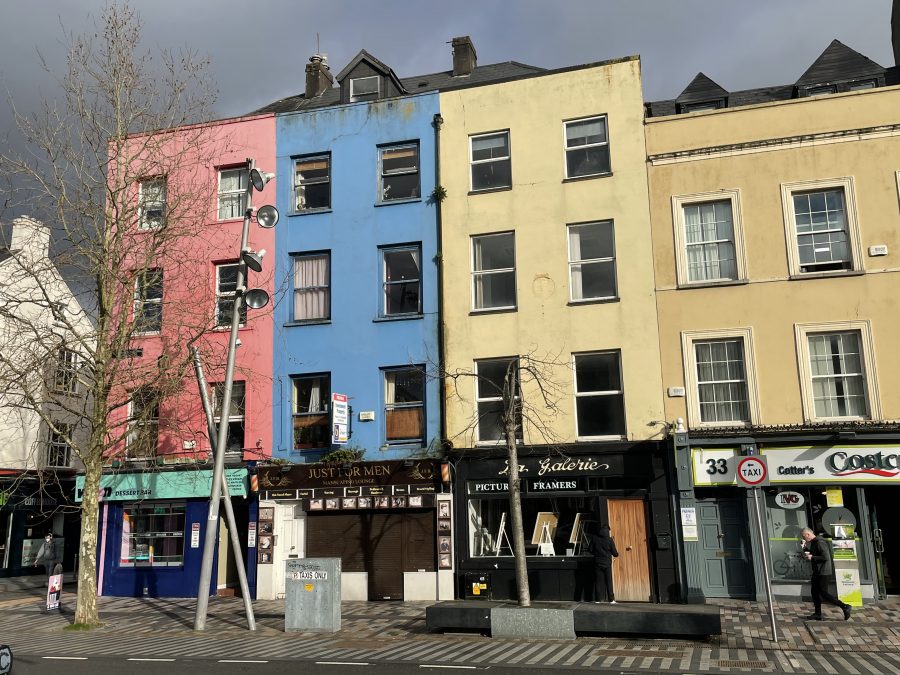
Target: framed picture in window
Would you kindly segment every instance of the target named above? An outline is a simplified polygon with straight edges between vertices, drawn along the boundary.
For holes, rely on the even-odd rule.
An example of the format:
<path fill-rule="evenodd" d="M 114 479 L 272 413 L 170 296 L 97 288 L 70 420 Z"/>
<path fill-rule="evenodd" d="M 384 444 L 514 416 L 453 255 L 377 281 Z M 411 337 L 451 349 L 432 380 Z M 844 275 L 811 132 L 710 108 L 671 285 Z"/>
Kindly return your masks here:
<path fill-rule="evenodd" d="M 313 498 L 315 499 L 310 499 L 309 504 L 309 511 L 318 510 L 323 510 L 323 499 L 319 498 Z"/>
<path fill-rule="evenodd" d="M 422 496 L 420 495 L 408 496 L 408 503 L 409 507 L 422 507 L 423 503 Z"/>
<path fill-rule="evenodd" d="M 438 518 L 450 518 L 450 502 L 446 501 L 442 501 L 438 503 Z"/>
<path fill-rule="evenodd" d="M 439 553 L 451 553 L 451 540 L 449 536 L 442 536 L 438 537 L 439 549 Z"/>
<path fill-rule="evenodd" d="M 357 497 L 350 497 L 348 498 L 342 498 L 342 509 L 357 509 Z"/>
<path fill-rule="evenodd" d="M 337 498 L 326 498 L 325 501 L 325 510 L 335 510 L 340 508 L 340 500 Z"/>
<path fill-rule="evenodd" d="M 260 507 L 259 512 L 258 520 L 261 522 L 266 521 L 274 521 L 274 507 Z"/>
<path fill-rule="evenodd" d="M 450 519 L 438 518 L 438 531 L 442 533 L 449 533 L 451 530 L 451 523 Z"/>
<path fill-rule="evenodd" d="M 439 565 L 441 569 L 448 569 L 452 568 L 451 554 L 447 553 L 448 554 L 439 554 Z"/>
<path fill-rule="evenodd" d="M 404 508 L 406 505 L 406 496 L 395 496 L 391 498 L 391 508 Z"/>
<path fill-rule="evenodd" d="M 389 508 L 389 497 L 385 496 L 375 497 L 375 508 Z"/>
<path fill-rule="evenodd" d="M 368 509 L 373 507 L 373 501 L 371 497 L 358 497 L 358 508 L 363 509 Z"/>

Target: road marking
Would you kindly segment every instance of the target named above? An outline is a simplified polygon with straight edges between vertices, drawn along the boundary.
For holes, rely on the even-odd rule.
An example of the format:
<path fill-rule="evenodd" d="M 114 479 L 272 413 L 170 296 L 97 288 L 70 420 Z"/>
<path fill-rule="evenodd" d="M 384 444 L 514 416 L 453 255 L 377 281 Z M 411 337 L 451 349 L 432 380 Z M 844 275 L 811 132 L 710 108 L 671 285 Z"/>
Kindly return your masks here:
<path fill-rule="evenodd" d="M 173 662 L 176 660 L 173 658 L 142 658 L 137 657 L 133 658 L 128 658 L 127 661 L 152 662 Z"/>
<path fill-rule="evenodd" d="M 368 666 L 372 664 L 366 662 L 352 662 L 330 661 L 321 661 L 319 662 L 315 662 L 316 665 L 347 665 L 364 666 Z"/>
<path fill-rule="evenodd" d="M 87 657 L 61 656 L 44 656 L 41 658 L 48 660 L 88 660 Z"/>
<path fill-rule="evenodd" d="M 433 668 L 456 669 L 477 669 L 477 667 L 472 665 L 452 665 L 430 664 L 420 664 L 419 667 L 422 668 Z"/>
<path fill-rule="evenodd" d="M 222 663 L 268 663 L 268 660 L 251 660 L 229 659 L 221 659 L 217 662 Z"/>

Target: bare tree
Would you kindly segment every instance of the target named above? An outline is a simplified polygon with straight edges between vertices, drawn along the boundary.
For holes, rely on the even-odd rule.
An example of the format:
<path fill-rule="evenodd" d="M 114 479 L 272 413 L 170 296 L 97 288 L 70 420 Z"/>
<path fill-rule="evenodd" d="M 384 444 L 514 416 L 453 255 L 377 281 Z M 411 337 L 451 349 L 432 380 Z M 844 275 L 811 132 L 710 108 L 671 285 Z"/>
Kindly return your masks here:
<path fill-rule="evenodd" d="M 98 496 L 103 468 L 122 456 L 152 458 L 149 450 L 159 439 L 162 449 L 176 450 L 172 431 L 191 424 L 176 401 L 192 380 L 188 347 L 196 343 L 206 350 L 209 363 L 225 362 L 221 350 L 200 339 L 214 323 L 216 302 L 207 274 L 210 246 L 223 245 L 200 229 L 210 218 L 216 187 L 212 160 L 229 141 L 212 126 L 197 123 L 210 119 L 215 96 L 206 61 L 193 54 L 141 51 L 142 20 L 129 5 L 113 3 L 104 8 L 93 33 L 80 36 L 66 35 L 68 50 L 65 72 L 58 80 L 60 99 L 45 101 L 38 114 L 14 114 L 27 148 L 23 154 L 6 151 L 0 156 L 0 172 L 13 177 L 13 188 L 0 201 L 51 224 L 53 232 L 52 263 L 39 263 L 19 255 L 17 274 L 29 278 L 29 296 L 17 297 L 7 288 L 0 289 L 0 314 L 8 327 L 0 337 L 0 372 L 16 393 L 1 400 L 4 409 L 25 408 L 51 430 L 63 434 L 85 470 L 75 623 L 90 626 L 100 625 L 97 597 Z M 77 354 L 77 396 L 47 385 L 41 376 L 63 348 Z M 54 267 L 62 270 L 78 300 L 58 310 L 58 281 L 49 270 Z M 58 410 L 65 411 L 66 427 L 59 426 Z M 44 329 L 46 314 L 54 312 L 50 329 Z M 156 332 L 159 339 L 142 341 L 143 334 Z"/>
<path fill-rule="evenodd" d="M 477 372 L 466 369 L 457 369 L 443 373 L 447 398 L 454 398 L 464 405 L 472 405 L 459 385 L 461 381 L 474 379 L 480 398 L 492 398 L 496 400 L 485 412 L 477 409 L 469 424 L 455 434 L 455 438 L 464 438 L 471 446 L 476 437 L 483 439 L 497 433 L 507 454 L 510 520 L 517 592 L 519 604 L 525 608 L 531 605 L 527 571 L 524 528 L 522 513 L 519 447 L 527 443 L 545 445 L 552 450 L 561 440 L 554 431 L 553 421 L 560 413 L 560 402 L 565 392 L 557 374 L 558 369 L 569 367 L 555 355 L 539 355 L 533 350 L 526 354 L 513 358 L 493 360 L 489 367 Z"/>

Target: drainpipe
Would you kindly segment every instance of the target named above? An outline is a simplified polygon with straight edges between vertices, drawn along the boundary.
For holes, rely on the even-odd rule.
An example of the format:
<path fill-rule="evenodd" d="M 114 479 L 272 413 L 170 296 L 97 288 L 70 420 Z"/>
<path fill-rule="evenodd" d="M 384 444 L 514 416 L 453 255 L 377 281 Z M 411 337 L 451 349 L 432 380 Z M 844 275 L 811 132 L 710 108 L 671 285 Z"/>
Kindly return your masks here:
<path fill-rule="evenodd" d="M 444 303 L 443 284 L 442 231 L 442 201 L 435 198 L 437 251 L 436 257 L 437 265 L 437 302 L 438 324 L 438 356 L 440 384 L 440 399 L 443 400 L 444 394 L 444 356 L 445 352 L 443 310 Z M 435 186 L 441 186 L 440 161 L 440 133 L 444 121 L 440 112 L 433 115 L 432 125 L 434 129 L 434 160 Z M 445 406 L 440 404 L 439 431 L 439 441 L 443 447 L 443 441 L 446 437 L 446 423 Z"/>

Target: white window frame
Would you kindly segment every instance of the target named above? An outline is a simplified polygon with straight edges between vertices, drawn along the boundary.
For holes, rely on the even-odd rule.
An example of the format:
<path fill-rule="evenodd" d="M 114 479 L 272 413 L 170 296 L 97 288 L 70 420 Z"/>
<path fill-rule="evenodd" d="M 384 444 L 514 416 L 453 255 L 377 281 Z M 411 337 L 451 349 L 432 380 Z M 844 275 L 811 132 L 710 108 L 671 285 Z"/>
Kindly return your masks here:
<path fill-rule="evenodd" d="M 221 289 L 221 273 L 224 268 L 234 267 L 237 268 L 240 263 L 236 262 L 225 262 L 215 264 L 215 289 L 216 295 L 215 318 L 215 329 L 228 329 L 231 327 L 232 315 L 230 312 L 225 321 L 220 322 L 219 310 L 220 302 L 226 298 L 235 298 L 238 290 L 237 285 L 234 291 L 223 292 Z M 242 301 L 240 309 L 240 326 L 244 326 L 247 320 L 247 305 Z"/>
<path fill-rule="evenodd" d="M 306 213 L 326 211 L 332 209 L 332 195 L 331 152 L 301 156 L 292 158 L 293 180 L 293 213 Z M 321 185 L 328 184 L 328 205 L 319 207 L 300 206 L 301 192 L 308 185 Z M 298 164 L 311 161 L 324 161 L 326 165 L 327 176 L 323 177 L 303 179 L 298 171 Z"/>
<path fill-rule="evenodd" d="M 246 209 L 247 187 L 249 183 L 249 172 L 245 165 L 235 167 L 227 167 L 221 168 L 218 172 L 217 211 L 217 220 L 220 221 L 243 219 Z M 236 190 L 223 190 L 222 185 L 223 174 L 235 172 L 241 174 L 241 183 L 243 187 Z M 238 215 L 222 217 L 221 213 L 223 197 L 232 197 L 238 195 Z"/>
<path fill-rule="evenodd" d="M 518 300 L 516 266 L 516 244 L 515 231 L 501 232 L 471 235 L 470 242 L 471 278 L 471 304 L 473 312 L 484 312 L 516 310 Z M 476 270 L 475 243 L 477 239 L 506 235 L 513 235 L 513 268 L 494 268 L 487 270 Z M 477 307 L 476 279 L 487 274 L 513 273 L 513 285 L 514 293 L 513 304 L 507 306 Z"/>
<path fill-rule="evenodd" d="M 70 468 L 72 461 L 72 446 L 66 439 L 72 437 L 73 424 L 53 421 L 53 425 L 61 431 L 59 433 L 48 427 L 47 449 L 45 466 L 52 468 Z M 65 463 L 53 463 L 50 461 L 52 457 L 59 456 L 60 453 L 66 459 Z"/>
<path fill-rule="evenodd" d="M 137 389 L 131 393 L 128 404 L 128 432 L 126 436 L 125 451 L 125 455 L 126 459 L 134 461 L 152 461 L 157 455 L 159 444 L 159 432 L 160 410 L 161 402 L 157 399 L 154 404 L 155 410 L 155 416 L 150 416 L 143 420 L 135 420 L 135 395 L 147 390 L 151 400 L 158 396 L 158 392 L 148 389 Z M 152 449 L 151 455 L 138 457 L 132 455 L 130 449 L 133 443 L 132 437 L 133 429 L 144 427 L 155 427 L 156 444 Z"/>
<path fill-rule="evenodd" d="M 502 401 L 502 395 L 479 397 L 479 386 L 481 379 L 479 372 L 479 365 L 483 363 L 503 361 L 515 361 L 517 370 L 517 393 L 515 398 L 521 406 L 521 365 L 519 356 L 510 356 L 506 357 L 494 357 L 475 360 L 473 370 L 476 375 L 473 379 L 475 408 L 475 416 L 474 433 L 476 438 L 475 445 L 501 445 L 505 443 L 504 438 L 480 440 L 480 404 Z M 524 421 L 520 411 L 518 440 L 524 440 Z"/>
<path fill-rule="evenodd" d="M 688 424 L 691 428 L 748 427 L 760 424 L 760 406 L 756 376 L 755 352 L 752 327 L 693 331 L 685 331 L 681 333 L 683 362 L 687 403 Z M 749 415 L 749 420 L 743 421 L 703 422 L 700 410 L 699 387 L 697 372 L 696 352 L 694 346 L 695 342 L 702 342 L 729 339 L 738 339 L 742 341 L 746 390 Z"/>
<path fill-rule="evenodd" d="M 615 237 L 615 225 L 612 219 L 578 223 L 571 223 L 566 226 L 569 276 L 569 298 L 571 303 L 587 303 L 618 298 L 618 285 Z M 612 231 L 613 249 L 613 256 L 600 258 L 582 258 L 574 261 L 572 251 L 572 228 L 576 228 L 588 226 L 603 226 L 608 224 Z M 575 298 L 574 293 L 575 284 L 573 280 L 574 269 L 578 266 L 592 263 L 611 263 L 613 268 L 613 291 L 611 295 Z"/>
<path fill-rule="evenodd" d="M 138 322 L 143 319 L 145 305 L 154 305 L 158 304 L 162 306 L 165 290 L 164 281 L 164 277 L 162 268 L 146 269 L 142 279 L 146 282 L 150 282 L 151 277 L 157 277 L 154 273 L 158 272 L 158 277 L 162 291 L 159 298 L 141 298 L 141 276 L 135 279 L 133 311 L 133 318 L 135 329 L 134 335 L 153 335 L 161 333 L 163 319 L 161 306 L 159 326 L 151 330 L 144 330 Z"/>
<path fill-rule="evenodd" d="M 723 189 L 716 191 L 672 196 L 673 225 L 676 250 L 676 278 L 679 287 L 702 286 L 745 282 L 748 277 L 744 245 L 744 236 L 742 223 L 740 189 Z M 731 201 L 732 221 L 737 279 L 717 279 L 690 281 L 687 251 L 688 242 L 685 230 L 684 207 L 710 202 Z"/>
<path fill-rule="evenodd" d="M 160 229 L 164 226 L 167 216 L 167 180 L 165 176 L 156 176 L 142 179 L 139 183 L 139 229 L 146 230 Z M 150 183 L 157 183 L 161 184 L 162 201 L 145 202 L 145 193 Z M 146 212 L 147 212 L 150 205 L 158 206 L 162 213 L 159 218 L 159 222 L 150 222 Z"/>
<path fill-rule="evenodd" d="M 383 204 L 404 202 L 421 199 L 422 183 L 420 146 L 418 141 L 378 145 L 378 202 Z M 385 179 L 392 176 L 401 176 L 404 175 L 415 175 L 417 179 L 416 195 L 393 198 L 385 196 Z M 408 169 L 385 171 L 383 159 L 385 151 L 395 151 L 407 148 L 414 150 L 416 160 L 414 169 Z"/>
<path fill-rule="evenodd" d="M 853 177 L 839 177 L 837 178 L 808 180 L 781 184 L 783 215 L 788 254 L 789 270 L 791 277 L 802 278 L 810 278 L 864 272 Z M 848 233 L 848 246 L 851 257 L 851 269 L 814 272 L 803 272 L 800 265 L 793 197 L 793 193 L 824 191 L 834 189 L 843 189 L 845 216 Z"/>
<path fill-rule="evenodd" d="M 78 392 L 78 368 L 79 356 L 78 352 L 61 346 L 58 351 L 53 383 L 53 391 L 56 393 L 69 396 L 75 396 Z"/>
<path fill-rule="evenodd" d="M 795 338 L 799 370 L 804 417 L 807 422 L 867 420 L 882 420 L 878 382 L 875 364 L 875 352 L 870 320 L 852 320 L 850 321 L 794 324 Z M 858 332 L 864 372 L 863 382 L 868 410 L 867 416 L 825 417 L 816 416 L 808 340 L 810 335 L 840 333 Z"/>
<path fill-rule="evenodd" d="M 351 78 L 349 91 L 350 97 L 350 102 L 355 102 L 359 100 L 363 100 L 367 101 L 372 99 L 373 92 L 369 92 L 361 95 L 367 98 L 359 99 L 354 91 L 356 82 L 371 80 L 376 80 L 376 86 L 374 94 L 374 99 L 379 99 L 381 92 L 380 83 L 381 85 L 381 76 L 377 75 L 373 75 L 371 76 L 367 76 Z"/>
<path fill-rule="evenodd" d="M 602 440 L 619 440 L 627 438 L 627 413 L 625 409 L 624 390 L 624 376 L 621 350 L 613 349 L 571 353 L 571 366 L 573 378 L 573 415 L 575 422 L 576 437 L 579 441 Z M 592 398 L 602 396 L 621 396 L 623 404 L 623 420 L 625 427 L 622 434 L 589 436 L 581 434 L 579 427 L 579 420 L 577 402 L 577 398 Z M 618 362 L 619 376 L 619 388 L 614 390 L 578 391 L 578 384 L 577 357 L 591 356 L 601 354 L 615 354 Z"/>
<path fill-rule="evenodd" d="M 469 169 L 470 189 L 471 192 L 485 192 L 510 189 L 512 186 L 511 163 L 511 144 L 510 131 L 507 129 L 490 132 L 477 134 L 469 136 L 469 161 L 470 165 Z M 479 164 L 493 163 L 491 162 L 508 162 L 510 166 L 510 178 L 509 185 L 478 188 L 474 187 L 474 167 Z M 473 142 L 477 139 L 501 135 L 506 135 L 507 155 L 504 157 L 499 157 L 481 160 L 475 160 L 473 157 Z"/>
<path fill-rule="evenodd" d="M 608 176 L 612 174 L 612 159 L 609 139 L 610 135 L 609 122 L 607 114 L 601 114 L 587 117 L 567 120 L 563 121 L 562 132 L 563 164 L 565 179 L 570 179 L 575 180 L 596 177 Z M 609 170 L 601 172 L 580 175 L 578 176 L 569 176 L 568 171 L 568 155 L 569 151 L 580 150 L 585 148 L 598 147 L 606 146 L 609 160 Z M 587 143 L 583 145 L 567 147 L 567 128 L 569 124 L 576 124 L 594 121 L 595 120 L 603 120 L 606 134 L 606 141 L 598 143 Z"/>

